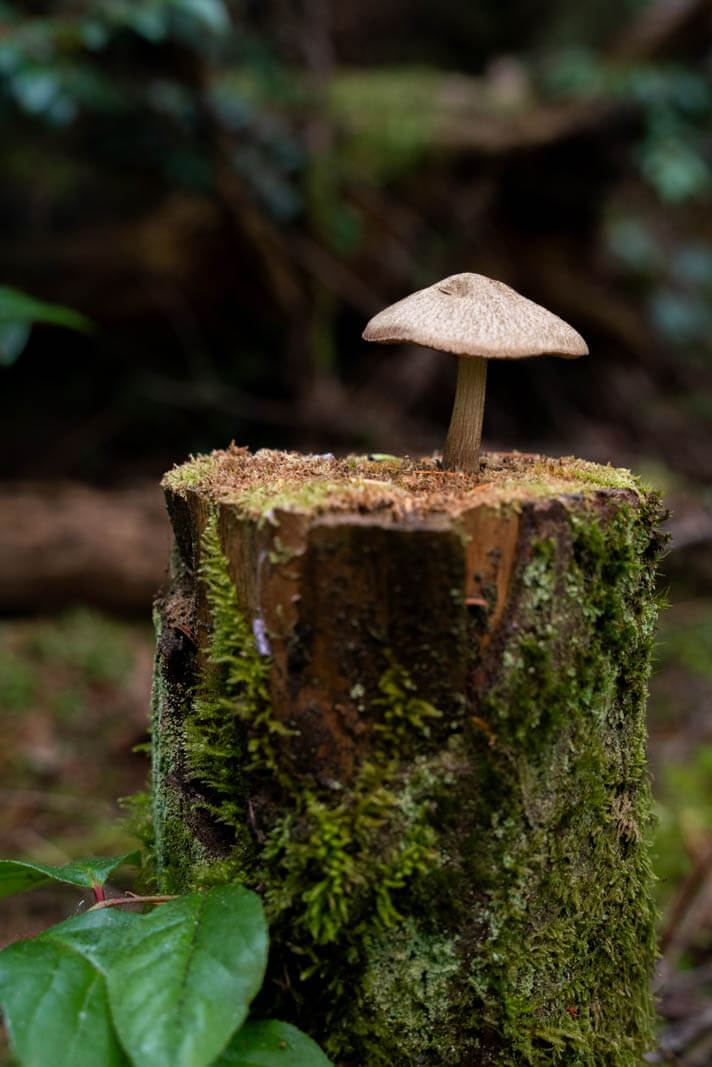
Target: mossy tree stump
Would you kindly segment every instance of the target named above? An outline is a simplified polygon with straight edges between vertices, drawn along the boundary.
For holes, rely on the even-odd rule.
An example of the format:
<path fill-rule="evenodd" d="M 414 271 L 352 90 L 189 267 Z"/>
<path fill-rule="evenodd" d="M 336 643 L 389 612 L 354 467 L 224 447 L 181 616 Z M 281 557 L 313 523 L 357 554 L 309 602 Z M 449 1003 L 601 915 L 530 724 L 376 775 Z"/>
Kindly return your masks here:
<path fill-rule="evenodd" d="M 650 816 L 643 712 L 656 607 L 654 588 L 660 506 L 627 472 L 568 459 L 495 454 L 484 457 L 481 480 L 438 471 L 433 462 L 299 456 L 232 448 L 175 468 L 163 481 L 176 540 L 171 584 L 157 605 L 158 634 L 153 723 L 153 808 L 157 881 L 163 891 L 177 891 L 235 878 L 260 892 L 271 920 L 272 944 L 264 1001 L 321 1041 L 338 1065 L 633 1065 L 651 1042 L 650 972 L 654 956 L 654 914 L 646 839 Z"/>

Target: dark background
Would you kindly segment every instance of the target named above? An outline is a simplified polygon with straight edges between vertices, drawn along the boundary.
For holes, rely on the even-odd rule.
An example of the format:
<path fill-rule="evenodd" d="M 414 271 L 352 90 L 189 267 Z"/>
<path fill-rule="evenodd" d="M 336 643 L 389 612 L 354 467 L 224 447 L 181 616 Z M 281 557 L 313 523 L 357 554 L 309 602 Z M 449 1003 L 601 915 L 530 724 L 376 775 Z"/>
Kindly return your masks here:
<path fill-rule="evenodd" d="M 4 852 L 44 859 L 109 848 L 108 797 L 137 787 L 145 767 L 129 750 L 143 735 L 150 667 L 149 602 L 164 569 L 168 540 L 157 483 L 164 470 L 195 452 L 229 444 L 309 450 L 432 453 L 444 440 L 456 375 L 453 357 L 417 348 L 369 346 L 359 337 L 368 318 L 386 304 L 453 272 L 475 271 L 503 280 L 573 324 L 588 341 L 591 356 L 574 362 L 549 358 L 490 365 L 484 446 L 569 454 L 630 467 L 667 494 L 673 540 L 660 585 L 673 604 L 664 619 L 651 698 L 652 761 L 660 813 L 656 849 L 660 888 L 666 1054 L 691 1067 L 712 1062 L 712 30 L 711 0 L 539 0 L 405 0 L 224 2 L 220 0 L 66 1 L 0 3 L 0 288 L 0 346 L 0 688 Z M 80 312 L 93 324 L 89 333 L 47 323 L 63 313 L 24 304 L 15 291 Z M 79 767 L 96 769 L 83 783 L 95 806 L 71 806 Z"/>
<path fill-rule="evenodd" d="M 710 216 L 710 16 L 708 3 L 564 3 L 365 0 L 357 6 L 321 0 L 226 4 L 218 0 L 152 0 L 139 4 L 104 2 L 5 5 L 0 72 L 2 155 L 0 281 L 81 311 L 97 325 L 91 337 L 37 326 L 24 349 L 5 353 L 0 402 L 2 477 L 76 477 L 106 486 L 142 474 L 153 478 L 191 452 L 229 443 L 308 449 L 432 450 L 441 444 L 453 393 L 454 360 L 427 351 L 372 348 L 359 339 L 366 320 L 387 303 L 450 273 L 468 269 L 500 278 L 570 321 L 589 341 L 591 357 L 575 363 L 546 359 L 491 366 L 484 438 L 499 447 L 573 450 L 607 462 L 655 461 L 688 478 L 707 479 L 712 472 L 712 220 Z"/>

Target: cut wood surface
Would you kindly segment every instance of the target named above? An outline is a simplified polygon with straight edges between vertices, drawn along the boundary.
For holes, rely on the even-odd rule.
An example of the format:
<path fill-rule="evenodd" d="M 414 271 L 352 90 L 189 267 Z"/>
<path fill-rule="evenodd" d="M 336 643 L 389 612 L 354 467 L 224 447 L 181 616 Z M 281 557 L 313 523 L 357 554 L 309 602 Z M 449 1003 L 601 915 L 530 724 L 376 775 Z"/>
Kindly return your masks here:
<path fill-rule="evenodd" d="M 338 1065 L 481 1064 L 635 1064 L 652 1041 L 649 978 L 655 950 L 651 876 L 646 841 L 650 818 L 643 709 L 655 617 L 654 571 L 661 543 L 659 502 L 624 471 L 574 460 L 503 454 L 485 455 L 480 478 L 440 471 L 435 462 L 250 452 L 233 447 L 178 467 L 163 480 L 176 541 L 171 585 L 159 602 L 153 733 L 154 858 L 159 888 L 169 892 L 236 878 L 262 894 L 273 929 L 266 999 L 323 1042 Z"/>

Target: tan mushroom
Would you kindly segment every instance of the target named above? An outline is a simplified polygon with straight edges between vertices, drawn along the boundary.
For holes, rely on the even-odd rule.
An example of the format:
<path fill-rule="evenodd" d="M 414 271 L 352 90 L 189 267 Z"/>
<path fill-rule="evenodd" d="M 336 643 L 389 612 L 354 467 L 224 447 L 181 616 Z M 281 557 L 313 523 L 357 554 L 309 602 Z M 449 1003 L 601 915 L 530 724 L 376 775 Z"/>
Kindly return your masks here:
<path fill-rule="evenodd" d="M 446 278 L 391 305 L 372 318 L 363 333 L 364 340 L 386 343 L 416 343 L 458 355 L 458 375 L 455 399 L 443 457 L 443 469 L 478 473 L 485 391 L 487 359 L 515 359 L 545 354 L 574 358 L 588 353 L 588 347 L 582 337 L 564 321 L 503 283 L 475 273 L 460 273 Z"/>

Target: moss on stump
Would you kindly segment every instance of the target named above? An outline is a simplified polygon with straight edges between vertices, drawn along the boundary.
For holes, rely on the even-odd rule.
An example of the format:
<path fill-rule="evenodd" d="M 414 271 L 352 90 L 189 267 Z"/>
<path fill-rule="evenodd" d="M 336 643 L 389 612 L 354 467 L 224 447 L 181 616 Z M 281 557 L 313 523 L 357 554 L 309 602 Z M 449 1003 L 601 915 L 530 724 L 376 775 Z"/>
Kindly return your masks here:
<path fill-rule="evenodd" d="M 262 894 L 271 924 L 272 948 L 262 1007 L 277 1010 L 318 1039 L 341 1067 L 429 1065 L 634 1065 L 652 1041 L 649 978 L 656 947 L 647 840 L 650 818 L 644 711 L 656 606 L 654 576 L 661 545 L 659 501 L 624 471 L 574 460 L 503 454 L 484 456 L 482 479 L 439 471 L 432 461 L 305 456 L 234 448 L 178 466 L 163 481 L 176 539 L 170 586 L 158 602 L 153 737 L 154 874 L 162 891 L 178 891 L 228 880 L 242 881 Z"/>

